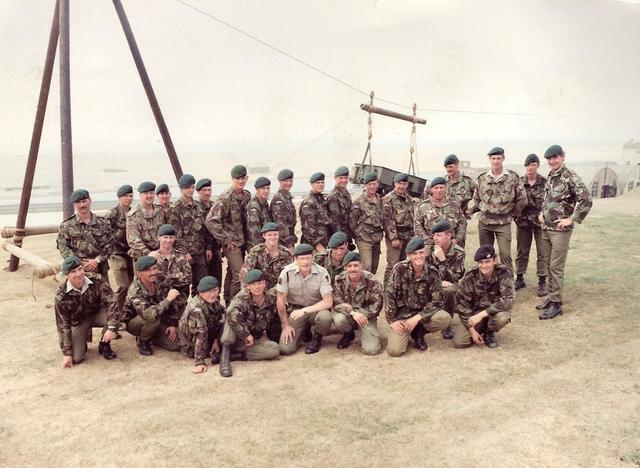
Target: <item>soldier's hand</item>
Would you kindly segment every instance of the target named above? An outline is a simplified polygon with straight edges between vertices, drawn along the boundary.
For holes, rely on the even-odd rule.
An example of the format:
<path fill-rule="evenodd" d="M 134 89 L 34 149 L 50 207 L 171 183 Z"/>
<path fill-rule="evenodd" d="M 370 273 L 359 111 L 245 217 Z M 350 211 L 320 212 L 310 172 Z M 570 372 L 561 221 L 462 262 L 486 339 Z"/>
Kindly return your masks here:
<path fill-rule="evenodd" d="M 315 245 L 315 250 L 320 253 L 325 252 L 326 248 L 320 243 L 319 243 Z"/>
<path fill-rule="evenodd" d="M 208 368 L 206 364 L 199 364 L 201 365 L 196 365 L 194 369 L 193 368 L 192 373 L 197 374 L 201 374 L 206 372 Z"/>
<path fill-rule="evenodd" d="M 571 218 L 565 218 L 556 221 L 558 229 L 565 230 L 573 224 L 573 222 Z"/>
<path fill-rule="evenodd" d="M 173 289 L 170 289 L 167 295 L 167 299 L 172 302 L 173 301 L 180 295 L 180 292 L 178 290 L 171 288 Z"/>
<path fill-rule="evenodd" d="M 220 347 L 219 340 L 217 339 L 215 339 L 212 344 L 210 352 L 212 354 L 221 352 L 220 351 Z"/>
<path fill-rule="evenodd" d="M 484 340 L 480 334 L 479 334 L 473 326 L 469 330 L 472 339 L 476 344 L 480 345 L 484 344 Z"/>
<path fill-rule="evenodd" d="M 440 261 L 444 261 L 446 258 L 445 254 L 443 250 L 440 246 L 436 245 L 435 245 L 433 250 L 433 254 L 435 258 L 436 258 Z"/>
<path fill-rule="evenodd" d="M 418 324 L 422 319 L 422 317 L 418 314 L 417 314 L 412 317 L 404 321 L 405 329 L 407 333 L 411 332 Z"/>
<path fill-rule="evenodd" d="M 287 344 L 291 342 L 295 336 L 295 331 L 291 325 L 288 324 L 284 326 L 283 325 L 282 329 L 280 341 L 285 344 Z"/>
<path fill-rule="evenodd" d="M 72 356 L 64 356 L 62 362 L 62 368 L 72 368 L 73 366 L 73 361 Z"/>
<path fill-rule="evenodd" d="M 245 337 L 244 342 L 246 346 L 246 347 L 250 347 L 254 345 L 254 337 L 251 335 L 247 335 L 249 336 Z"/>
<path fill-rule="evenodd" d="M 230 251 L 233 251 L 236 247 L 232 240 L 228 240 L 225 244 L 226 249 Z"/>
<path fill-rule="evenodd" d="M 393 322 L 390 326 L 394 332 L 398 335 L 406 334 L 407 332 L 404 322 L 400 321 L 395 321 L 397 322 Z"/>
<path fill-rule="evenodd" d="M 544 217 L 542 212 L 540 212 L 538 216 L 538 220 L 542 226 L 543 224 L 544 226 L 545 222 Z"/>
<path fill-rule="evenodd" d="M 360 327 L 362 327 L 368 324 L 368 318 L 363 314 L 359 312 L 354 312 L 352 315 L 353 318 Z"/>
<path fill-rule="evenodd" d="M 448 281 L 442 281 L 442 286 L 443 288 L 447 288 L 452 286 L 454 285 L 450 282 Z"/>
<path fill-rule="evenodd" d="M 206 261 L 209 262 L 212 260 L 213 256 L 213 251 L 211 250 L 206 250 L 205 255 Z"/>
<path fill-rule="evenodd" d="M 193 259 L 191 255 L 192 254 L 187 253 L 186 256 L 187 259 L 190 264 L 193 263 Z"/>
<path fill-rule="evenodd" d="M 101 341 L 104 342 L 108 343 L 115 339 L 117 335 L 117 333 L 111 330 L 107 330 L 104 334 Z"/>
<path fill-rule="evenodd" d="M 94 259 L 89 259 L 91 260 L 82 260 L 82 264 L 85 271 L 92 272 L 97 270 L 98 266 L 98 262 Z"/>
<path fill-rule="evenodd" d="M 467 322 L 469 326 L 473 327 L 480 323 L 484 318 L 488 316 L 487 312 L 485 311 L 481 311 L 474 315 L 469 318 Z"/>
<path fill-rule="evenodd" d="M 175 341 L 177 337 L 177 328 L 173 326 L 170 326 L 166 328 L 165 333 L 168 337 L 169 341 Z"/>
<path fill-rule="evenodd" d="M 303 317 L 305 314 L 304 310 L 302 309 L 296 309 L 291 312 L 290 317 L 295 320 L 296 320 Z"/>
<path fill-rule="evenodd" d="M 396 249 L 399 249 L 401 247 L 402 243 L 399 239 L 396 239 L 392 241 L 392 247 Z"/>

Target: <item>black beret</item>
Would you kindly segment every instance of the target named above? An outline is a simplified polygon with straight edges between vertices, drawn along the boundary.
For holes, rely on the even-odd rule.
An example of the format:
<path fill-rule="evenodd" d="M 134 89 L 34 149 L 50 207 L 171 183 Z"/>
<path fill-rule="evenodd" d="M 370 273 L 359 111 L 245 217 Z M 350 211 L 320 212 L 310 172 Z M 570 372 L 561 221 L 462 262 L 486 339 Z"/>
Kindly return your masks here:
<path fill-rule="evenodd" d="M 565 153 L 560 145 L 552 145 L 545 151 L 544 156 L 545 159 L 548 159 L 554 156 L 564 155 L 563 154 Z"/>
<path fill-rule="evenodd" d="M 125 184 L 118 188 L 117 193 L 116 191 L 117 195 L 118 198 L 123 196 L 129 194 L 133 193 L 133 189 L 131 185 Z"/>
<path fill-rule="evenodd" d="M 364 184 L 366 184 L 370 182 L 376 181 L 378 180 L 378 176 L 377 172 L 369 172 L 364 176 L 363 180 Z"/>
<path fill-rule="evenodd" d="M 81 261 L 78 257 L 71 255 L 63 260 L 61 269 L 63 274 L 66 275 L 72 270 L 76 268 L 81 265 Z"/>
<path fill-rule="evenodd" d="M 347 234 L 341 231 L 336 231 L 330 238 L 328 244 L 328 248 L 335 248 L 348 242 Z"/>
<path fill-rule="evenodd" d="M 147 270 L 153 266 L 157 263 L 157 259 L 155 257 L 149 256 L 141 256 L 135 263 L 135 268 L 138 272 Z"/>
<path fill-rule="evenodd" d="M 83 189 L 78 189 L 73 192 L 70 197 L 70 201 L 73 203 L 78 202 L 82 200 L 90 198 L 89 192 L 87 190 Z"/>
<path fill-rule="evenodd" d="M 324 181 L 325 179 L 325 174 L 321 172 L 317 172 L 313 174 L 312 174 L 310 178 L 310 183 L 314 183 L 320 181 Z"/>
<path fill-rule="evenodd" d="M 148 181 L 147 181 L 140 183 L 137 190 L 139 193 L 143 193 L 151 191 L 153 191 L 156 189 L 156 185 L 152 182 Z"/>
<path fill-rule="evenodd" d="M 496 254 L 493 246 L 488 244 L 485 244 L 480 246 L 477 250 L 474 255 L 474 261 L 479 261 L 485 259 L 495 258 Z"/>
<path fill-rule="evenodd" d="M 204 276 L 199 282 L 197 288 L 197 292 L 206 292 L 218 287 L 219 285 L 217 278 L 213 276 Z"/>
<path fill-rule="evenodd" d="M 158 229 L 158 236 L 166 236 L 166 235 L 170 236 L 174 236 L 176 235 L 176 231 L 173 225 L 169 224 L 162 224 Z"/>
<path fill-rule="evenodd" d="M 156 189 L 156 194 L 165 193 L 169 193 L 170 191 L 168 184 L 166 184 L 162 183 L 164 184 L 159 184 Z"/>
<path fill-rule="evenodd" d="M 211 187 L 212 183 L 211 179 L 207 178 L 203 178 L 197 181 L 195 189 L 196 188 L 197 191 L 201 190 L 203 188 L 207 187 Z"/>
<path fill-rule="evenodd" d="M 356 261 L 360 262 L 361 261 L 361 257 L 359 253 L 354 251 L 351 251 L 347 253 L 343 259 L 342 264 L 342 266 L 345 266 L 352 262 Z"/>
<path fill-rule="evenodd" d="M 540 163 L 539 157 L 535 154 L 530 154 L 525 158 L 524 165 L 525 167 L 533 163 Z"/>
<path fill-rule="evenodd" d="M 437 221 L 432 227 L 431 230 L 432 234 L 440 232 L 445 232 L 451 230 L 453 226 L 451 224 L 448 220 L 444 219 Z"/>
<path fill-rule="evenodd" d="M 395 175 L 393 181 L 396 182 L 408 182 L 408 174 L 404 173 L 399 173 Z"/>
<path fill-rule="evenodd" d="M 247 174 L 247 170 L 245 166 L 241 165 L 237 165 L 232 168 L 231 173 L 231 177 L 234 178 L 238 178 L 245 177 Z"/>
<path fill-rule="evenodd" d="M 264 280 L 264 276 L 262 271 L 258 269 L 251 269 L 247 274 L 245 279 L 245 283 L 247 284 L 251 284 L 256 282 Z"/>
<path fill-rule="evenodd" d="M 349 171 L 348 167 L 344 166 L 340 166 L 335 170 L 334 175 L 335 177 L 342 176 L 349 176 Z"/>
<path fill-rule="evenodd" d="M 279 226 L 277 223 L 273 222 L 268 222 L 264 224 L 263 225 L 260 232 L 263 233 L 275 231 L 279 231 Z"/>
<path fill-rule="evenodd" d="M 435 177 L 435 178 L 431 180 L 430 187 L 433 187 L 437 185 L 446 185 L 446 179 L 443 177 Z"/>
<path fill-rule="evenodd" d="M 294 257 L 296 257 L 302 255 L 308 255 L 313 254 L 314 249 L 311 245 L 303 243 L 301 243 L 296 246 L 294 250 Z"/>
<path fill-rule="evenodd" d="M 292 179 L 294 176 L 293 172 L 289 169 L 283 169 L 279 172 L 277 177 L 279 181 L 283 181 L 288 179 Z"/>
<path fill-rule="evenodd" d="M 260 188 L 271 185 L 271 181 L 266 177 L 262 176 L 259 176 L 254 183 L 254 187 L 256 188 Z"/>
<path fill-rule="evenodd" d="M 488 156 L 495 155 L 504 155 L 504 149 L 500 147 L 493 147 L 487 154 Z"/>
<path fill-rule="evenodd" d="M 445 167 L 451 164 L 454 164 L 459 162 L 459 161 L 458 157 L 454 154 L 451 154 L 447 156 L 444 161 L 444 165 Z"/>
<path fill-rule="evenodd" d="M 192 186 L 196 183 L 194 176 L 190 174 L 183 174 L 179 179 L 178 184 L 181 189 L 188 188 Z"/>
<path fill-rule="evenodd" d="M 420 249 L 423 249 L 425 246 L 424 240 L 420 237 L 413 237 L 408 243 L 404 251 L 408 254 L 412 253 Z"/>

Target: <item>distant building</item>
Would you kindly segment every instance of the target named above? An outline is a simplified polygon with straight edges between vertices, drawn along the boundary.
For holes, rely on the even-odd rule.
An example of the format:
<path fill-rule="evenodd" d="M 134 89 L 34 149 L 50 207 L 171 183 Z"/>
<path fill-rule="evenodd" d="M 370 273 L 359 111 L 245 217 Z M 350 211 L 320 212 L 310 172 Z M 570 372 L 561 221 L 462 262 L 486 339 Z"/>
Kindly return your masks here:
<path fill-rule="evenodd" d="M 622 164 L 618 164 L 613 162 L 607 162 L 592 176 L 589 188 L 593 198 L 608 198 L 623 194 L 640 186 L 640 142 L 630 140 L 624 144 L 622 151 Z"/>

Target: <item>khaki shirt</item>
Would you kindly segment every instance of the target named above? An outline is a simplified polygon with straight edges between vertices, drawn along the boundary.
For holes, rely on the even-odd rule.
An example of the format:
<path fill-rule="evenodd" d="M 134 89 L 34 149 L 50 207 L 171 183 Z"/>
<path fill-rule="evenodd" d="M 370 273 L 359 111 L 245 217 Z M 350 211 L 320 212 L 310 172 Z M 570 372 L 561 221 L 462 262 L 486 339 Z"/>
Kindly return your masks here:
<path fill-rule="evenodd" d="M 297 265 L 294 263 L 286 266 L 280 274 L 276 288 L 277 292 L 287 294 L 287 302 L 291 305 L 295 305 L 304 307 L 313 305 L 321 301 L 324 294 L 332 293 L 333 289 L 331 285 L 331 280 L 328 271 L 324 268 L 314 263 L 312 264 L 310 274 L 305 278 L 303 278 Z"/>

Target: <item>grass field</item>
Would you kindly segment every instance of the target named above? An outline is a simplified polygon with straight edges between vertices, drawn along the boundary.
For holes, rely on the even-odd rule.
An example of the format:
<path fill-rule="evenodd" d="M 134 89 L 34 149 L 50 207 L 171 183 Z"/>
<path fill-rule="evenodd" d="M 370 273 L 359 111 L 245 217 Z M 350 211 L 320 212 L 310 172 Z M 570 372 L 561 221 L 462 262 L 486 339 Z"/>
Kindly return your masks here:
<path fill-rule="evenodd" d="M 108 363 L 97 354 L 96 343 L 91 344 L 87 361 L 71 370 L 62 370 L 52 307 L 55 281 L 33 280 L 28 266 L 22 266 L 17 273 L 0 272 L 0 333 L 4 365 L 0 368 L 0 464 L 4 466 L 40 465 L 165 466 L 466 466 L 640 466 L 640 246 L 640 196 L 626 196 L 613 200 L 598 200 L 587 220 L 575 231 L 567 267 L 565 314 L 551 322 L 537 320 L 533 263 L 529 265 L 528 288 L 518 292 L 512 323 L 497 335 L 502 346 L 496 350 L 480 347 L 459 351 L 438 336 L 428 335 L 429 351 L 423 354 L 413 351 L 400 358 L 362 356 L 356 344 L 344 351 L 334 348 L 339 335 L 330 335 L 320 353 L 309 357 L 302 352 L 274 362 L 234 363 L 234 377 L 222 380 L 216 367 L 200 377 L 191 374 L 192 362 L 181 355 L 159 350 L 150 359 L 140 356 L 130 335 L 114 343 L 119 358 Z M 58 258 L 53 235 L 26 239 L 25 248 L 52 260 Z M 469 252 L 478 247 L 475 219 L 469 234 Z M 388 328 L 382 319 L 381 334 L 386 338 Z M 9 256 L 2 250 L 0 257 L 4 265 Z"/>

